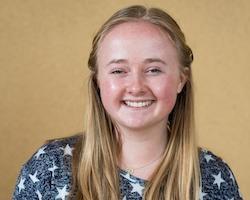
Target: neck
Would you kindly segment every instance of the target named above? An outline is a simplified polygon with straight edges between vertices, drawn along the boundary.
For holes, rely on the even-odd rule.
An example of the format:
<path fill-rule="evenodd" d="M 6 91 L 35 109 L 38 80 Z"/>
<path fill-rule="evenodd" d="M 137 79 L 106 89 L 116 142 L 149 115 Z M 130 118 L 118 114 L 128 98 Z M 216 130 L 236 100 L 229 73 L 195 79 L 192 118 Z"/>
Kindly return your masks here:
<path fill-rule="evenodd" d="M 124 169 L 128 168 L 133 169 L 138 169 L 134 170 L 133 174 L 141 178 L 148 179 L 154 170 L 158 165 L 164 152 L 166 146 L 167 140 L 167 129 L 165 125 L 161 127 L 155 128 L 150 128 L 142 130 L 131 130 L 118 128 L 121 135 L 122 145 L 122 149 L 120 157 L 120 164 L 119 162 L 120 167 Z"/>

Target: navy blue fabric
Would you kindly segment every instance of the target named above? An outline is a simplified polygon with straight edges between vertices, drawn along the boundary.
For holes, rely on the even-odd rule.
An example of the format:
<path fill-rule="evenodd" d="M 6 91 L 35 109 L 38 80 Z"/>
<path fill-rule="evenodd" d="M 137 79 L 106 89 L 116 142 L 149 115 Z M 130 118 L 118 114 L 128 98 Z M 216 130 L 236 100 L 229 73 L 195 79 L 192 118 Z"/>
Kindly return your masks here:
<path fill-rule="evenodd" d="M 77 140 L 76 136 L 68 139 L 56 140 L 45 145 L 40 148 L 22 168 L 19 176 L 18 176 L 12 200 L 49 200 L 60 199 L 65 200 L 69 195 L 72 185 L 71 167 L 72 151 Z M 202 186 L 200 192 L 200 200 L 241 200 L 242 198 L 239 192 L 238 186 L 234 176 L 228 165 L 223 160 L 212 153 L 203 149 L 200 153 L 200 163 L 202 182 Z M 120 169 L 118 172 L 120 176 L 120 180 L 121 200 L 141 200 L 143 195 L 144 188 L 147 181 L 144 180 L 129 174 L 125 171 Z"/>

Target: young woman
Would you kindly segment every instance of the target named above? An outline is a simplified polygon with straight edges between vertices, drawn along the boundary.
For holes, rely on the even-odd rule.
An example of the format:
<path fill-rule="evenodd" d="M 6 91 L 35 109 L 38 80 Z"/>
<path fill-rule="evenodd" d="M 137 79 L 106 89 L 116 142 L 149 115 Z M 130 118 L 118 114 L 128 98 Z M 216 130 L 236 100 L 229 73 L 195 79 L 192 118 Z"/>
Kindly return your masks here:
<path fill-rule="evenodd" d="M 88 64 L 90 70 L 89 83 L 89 107 L 85 132 L 73 137 L 50 141 L 37 151 L 34 155 L 23 167 L 18 179 L 13 199 L 72 199 L 89 200 L 146 199 L 151 200 L 166 199 L 170 200 L 219 199 L 241 199 L 236 181 L 229 167 L 221 159 L 210 152 L 197 147 L 194 131 L 194 119 L 191 64 L 193 60 L 193 55 L 191 49 L 186 43 L 184 35 L 177 23 L 166 13 L 159 9 L 140 6 L 132 6 L 120 10 L 104 23 L 94 38 Z"/>

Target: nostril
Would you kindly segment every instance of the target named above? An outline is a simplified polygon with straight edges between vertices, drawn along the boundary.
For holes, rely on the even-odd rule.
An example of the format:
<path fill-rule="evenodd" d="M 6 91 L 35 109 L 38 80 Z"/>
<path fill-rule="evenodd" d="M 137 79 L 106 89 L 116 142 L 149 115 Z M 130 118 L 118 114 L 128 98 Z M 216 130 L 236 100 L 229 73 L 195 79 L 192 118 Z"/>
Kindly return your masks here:
<path fill-rule="evenodd" d="M 135 96 L 140 96 L 146 93 L 146 90 L 143 88 L 138 88 L 132 87 L 134 88 L 128 88 L 127 92 L 132 95 Z"/>

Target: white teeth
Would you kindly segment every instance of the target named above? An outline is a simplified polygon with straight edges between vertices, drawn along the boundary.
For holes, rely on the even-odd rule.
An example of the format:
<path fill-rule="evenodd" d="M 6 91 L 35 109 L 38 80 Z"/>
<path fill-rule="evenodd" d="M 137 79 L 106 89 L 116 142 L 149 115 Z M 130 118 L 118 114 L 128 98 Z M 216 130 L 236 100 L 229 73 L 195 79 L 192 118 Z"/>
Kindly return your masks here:
<path fill-rule="evenodd" d="M 125 101 L 125 104 L 131 107 L 136 107 L 140 108 L 141 107 L 145 107 L 151 105 L 153 101 L 136 101 L 138 102 L 132 101 Z"/>

